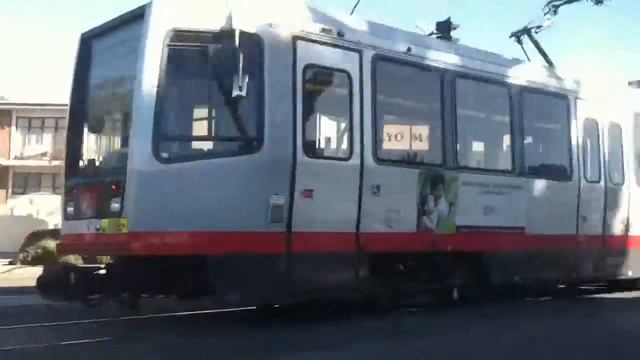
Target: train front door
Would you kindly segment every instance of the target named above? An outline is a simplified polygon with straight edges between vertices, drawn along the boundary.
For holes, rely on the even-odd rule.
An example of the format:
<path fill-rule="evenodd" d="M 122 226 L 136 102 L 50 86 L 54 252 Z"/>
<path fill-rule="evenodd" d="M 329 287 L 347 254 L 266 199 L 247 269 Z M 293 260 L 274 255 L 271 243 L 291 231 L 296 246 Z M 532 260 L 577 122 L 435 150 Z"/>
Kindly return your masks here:
<path fill-rule="evenodd" d="M 308 291 L 330 288 L 352 287 L 357 279 L 358 250 L 357 239 L 358 203 L 360 187 L 360 130 L 361 123 L 360 66 L 360 52 L 348 49 L 299 39 L 295 41 L 295 102 L 296 106 L 295 135 L 295 168 L 291 198 L 293 202 L 289 245 L 292 282 L 294 289 Z"/>

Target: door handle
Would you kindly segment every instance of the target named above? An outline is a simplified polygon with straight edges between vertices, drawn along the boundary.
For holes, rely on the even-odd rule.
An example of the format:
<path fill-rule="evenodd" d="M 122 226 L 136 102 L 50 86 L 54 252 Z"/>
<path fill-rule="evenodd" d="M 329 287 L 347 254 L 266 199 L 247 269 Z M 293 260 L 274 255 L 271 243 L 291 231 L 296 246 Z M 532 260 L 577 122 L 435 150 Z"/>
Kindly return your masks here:
<path fill-rule="evenodd" d="M 580 217 L 581 221 L 585 223 L 588 222 L 588 217 L 585 215 L 580 215 Z"/>

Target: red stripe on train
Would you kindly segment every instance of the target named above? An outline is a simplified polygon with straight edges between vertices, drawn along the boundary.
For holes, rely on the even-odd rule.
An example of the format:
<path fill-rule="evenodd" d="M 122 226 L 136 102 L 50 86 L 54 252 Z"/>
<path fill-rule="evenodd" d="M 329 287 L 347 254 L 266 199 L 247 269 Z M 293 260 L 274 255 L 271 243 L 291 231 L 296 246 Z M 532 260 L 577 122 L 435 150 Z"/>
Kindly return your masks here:
<path fill-rule="evenodd" d="M 140 232 L 138 233 L 114 234 L 95 233 L 87 234 L 63 234 L 59 249 L 62 253 L 71 254 L 82 254 L 137 255 L 187 255 L 202 254 L 211 255 L 234 254 L 281 254 L 286 253 L 286 234 L 278 232 L 262 232 L 258 233 L 250 232 Z"/>
<path fill-rule="evenodd" d="M 291 238 L 291 253 L 357 253 L 356 233 L 333 233 L 311 232 L 293 232 Z"/>
<path fill-rule="evenodd" d="M 59 246 L 61 253 L 70 254 L 107 255 L 191 255 L 198 254 L 211 255 L 234 254 L 285 254 L 287 250 L 287 234 L 279 232 L 141 232 L 139 233 L 115 234 L 92 233 L 88 234 L 65 234 Z M 405 233 L 361 233 L 360 238 L 361 246 L 364 251 L 374 253 L 423 252 L 512 252 L 535 251 L 554 251 L 588 249 L 640 249 L 640 236 L 609 236 L 605 239 L 599 236 L 555 235 L 535 235 L 516 232 L 468 231 L 455 234 Z M 291 235 L 291 252 L 296 254 L 309 253 L 354 253 L 358 250 L 355 233 L 296 232 Z"/>

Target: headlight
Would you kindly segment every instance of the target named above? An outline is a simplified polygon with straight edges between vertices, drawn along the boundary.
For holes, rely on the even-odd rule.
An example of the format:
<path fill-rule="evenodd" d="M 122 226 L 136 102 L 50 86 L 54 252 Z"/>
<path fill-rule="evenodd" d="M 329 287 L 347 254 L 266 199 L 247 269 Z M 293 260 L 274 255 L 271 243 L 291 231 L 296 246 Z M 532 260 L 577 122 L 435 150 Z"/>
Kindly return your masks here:
<path fill-rule="evenodd" d="M 110 206 L 109 208 L 111 213 L 120 213 L 122 206 L 122 198 L 120 197 L 115 197 L 117 198 L 112 198 L 110 202 Z"/>
<path fill-rule="evenodd" d="M 65 212 L 68 217 L 72 217 L 74 215 L 75 211 L 75 206 L 73 202 L 74 201 L 70 201 L 66 203 L 65 208 Z"/>

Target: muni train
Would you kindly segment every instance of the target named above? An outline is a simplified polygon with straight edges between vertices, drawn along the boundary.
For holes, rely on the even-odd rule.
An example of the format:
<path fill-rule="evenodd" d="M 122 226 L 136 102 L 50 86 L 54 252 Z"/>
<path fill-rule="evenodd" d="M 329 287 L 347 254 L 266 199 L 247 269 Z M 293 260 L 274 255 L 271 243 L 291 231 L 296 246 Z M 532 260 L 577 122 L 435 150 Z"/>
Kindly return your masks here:
<path fill-rule="evenodd" d="M 640 181 L 636 157 L 640 127 L 632 119 L 587 117 L 581 113 L 580 83 L 562 76 L 554 68 L 528 63 L 450 41 L 349 17 L 333 16 L 305 5 L 296 10 L 254 4 L 232 9 L 217 1 L 154 1 L 82 34 L 73 79 L 67 140 L 62 236 L 58 249 L 60 253 L 112 257 L 107 266 L 65 266 L 44 271 L 37 284 L 43 296 L 83 301 L 94 296 L 138 295 L 209 296 L 246 303 L 269 304 L 327 296 L 365 296 L 403 289 L 466 288 L 516 284 L 547 286 L 598 283 L 634 285 L 640 274 Z"/>

